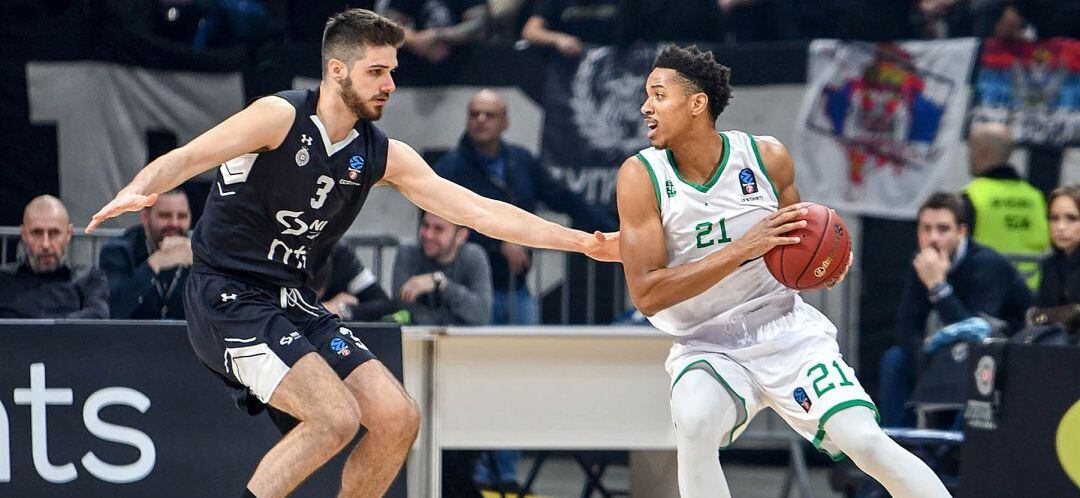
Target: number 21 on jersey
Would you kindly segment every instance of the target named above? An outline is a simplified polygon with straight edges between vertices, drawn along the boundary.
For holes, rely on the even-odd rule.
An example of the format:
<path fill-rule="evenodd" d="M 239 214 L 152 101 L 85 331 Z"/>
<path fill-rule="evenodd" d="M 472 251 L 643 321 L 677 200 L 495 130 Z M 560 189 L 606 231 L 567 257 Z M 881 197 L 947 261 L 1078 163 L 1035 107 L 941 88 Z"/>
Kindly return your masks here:
<path fill-rule="evenodd" d="M 711 246 L 715 243 L 727 243 L 733 241 L 727 234 L 725 218 L 721 218 L 715 225 L 711 222 L 707 221 L 699 223 L 694 227 L 697 232 L 696 241 L 697 241 L 696 248 L 706 248 Z M 714 226 L 717 230 L 719 234 L 713 234 Z M 719 238 L 709 238 L 710 235 L 714 236 L 719 235 Z"/>

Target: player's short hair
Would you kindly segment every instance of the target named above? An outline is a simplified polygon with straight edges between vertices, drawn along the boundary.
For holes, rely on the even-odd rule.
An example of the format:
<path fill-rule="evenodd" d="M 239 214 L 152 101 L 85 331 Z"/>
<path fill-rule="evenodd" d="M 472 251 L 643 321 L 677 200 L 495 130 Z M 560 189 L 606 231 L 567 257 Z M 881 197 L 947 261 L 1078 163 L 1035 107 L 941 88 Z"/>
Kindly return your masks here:
<path fill-rule="evenodd" d="M 322 39 L 321 52 L 323 69 L 330 59 L 338 59 L 348 64 L 362 57 L 364 48 L 368 46 L 390 46 L 399 47 L 403 44 L 405 35 L 402 26 L 392 20 L 366 9 L 353 8 L 331 15 L 326 24 Z"/>
<path fill-rule="evenodd" d="M 690 93 L 704 92 L 708 99 L 710 116 L 715 121 L 727 106 L 731 96 L 730 76 L 731 72 L 729 68 L 716 62 L 714 55 L 710 52 L 699 50 L 695 44 L 684 48 L 674 45 L 669 45 L 660 52 L 654 61 L 653 68 L 667 68 L 675 70 Z"/>
<path fill-rule="evenodd" d="M 954 216 L 957 225 L 966 224 L 965 217 L 965 204 L 963 199 L 959 194 L 951 192 L 934 192 L 923 202 L 918 211 L 919 216 L 924 210 L 931 209 L 942 209 L 951 212 Z"/>

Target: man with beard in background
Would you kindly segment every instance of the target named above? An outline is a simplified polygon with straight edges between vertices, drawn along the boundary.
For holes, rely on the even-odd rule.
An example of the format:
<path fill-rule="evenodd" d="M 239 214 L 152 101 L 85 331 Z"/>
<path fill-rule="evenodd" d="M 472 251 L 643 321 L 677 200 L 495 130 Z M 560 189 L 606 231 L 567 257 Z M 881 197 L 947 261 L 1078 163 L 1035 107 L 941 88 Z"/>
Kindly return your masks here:
<path fill-rule="evenodd" d="M 191 241 L 188 236 L 191 220 L 191 212 L 187 195 L 181 189 L 175 189 L 161 195 L 155 204 L 140 211 L 141 224 L 127 228 L 123 234 L 112 239 L 101 250 L 99 266 L 107 273 L 110 295 L 110 317 L 117 319 L 185 319 L 181 291 L 192 263 Z"/>
<path fill-rule="evenodd" d="M 33 199 L 25 208 L 20 233 L 25 259 L 0 267 L 0 318 L 108 318 L 108 290 L 104 273 L 99 269 L 73 266 L 68 263 L 67 254 L 73 231 L 66 209 L 60 200 L 50 195 L 43 195 Z"/>

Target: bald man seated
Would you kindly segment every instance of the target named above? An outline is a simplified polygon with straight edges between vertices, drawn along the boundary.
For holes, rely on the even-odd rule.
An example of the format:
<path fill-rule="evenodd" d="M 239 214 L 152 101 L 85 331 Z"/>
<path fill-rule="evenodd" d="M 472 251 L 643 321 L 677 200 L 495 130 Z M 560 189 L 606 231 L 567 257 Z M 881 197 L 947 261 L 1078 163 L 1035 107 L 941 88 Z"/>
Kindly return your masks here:
<path fill-rule="evenodd" d="M 1047 205 L 1042 192 L 1023 179 L 1009 161 L 1013 150 L 1013 140 L 1009 127 L 999 123 L 973 124 L 968 139 L 970 172 L 973 179 L 963 192 L 966 208 L 966 223 L 972 238 L 979 243 L 987 246 L 1011 258 L 1031 289 L 1037 289 L 1039 280 L 1037 259 L 1048 252 L 1050 243 Z"/>
<path fill-rule="evenodd" d="M 109 314 L 107 280 L 104 272 L 95 268 L 71 266 L 66 258 L 73 231 L 66 208 L 60 200 L 52 196 L 44 195 L 35 198 L 26 206 L 20 231 L 24 257 L 19 261 L 0 266 L 0 318 L 107 318 Z"/>

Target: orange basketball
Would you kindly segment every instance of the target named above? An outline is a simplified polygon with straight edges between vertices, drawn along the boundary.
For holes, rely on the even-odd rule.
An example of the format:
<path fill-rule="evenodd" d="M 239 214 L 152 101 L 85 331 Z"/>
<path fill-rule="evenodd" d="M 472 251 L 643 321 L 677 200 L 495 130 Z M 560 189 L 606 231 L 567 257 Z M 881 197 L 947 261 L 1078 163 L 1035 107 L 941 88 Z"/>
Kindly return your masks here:
<path fill-rule="evenodd" d="M 777 246 L 764 255 L 764 260 L 771 274 L 780 282 L 786 286 L 797 290 L 810 290 L 819 289 L 832 284 L 839 278 L 850 259 L 851 243 L 849 233 L 843 221 L 835 211 L 822 205 L 809 203 L 808 212 L 803 219 L 807 221 L 807 226 L 785 234 L 787 236 L 798 236 L 802 240 L 797 244 Z"/>

